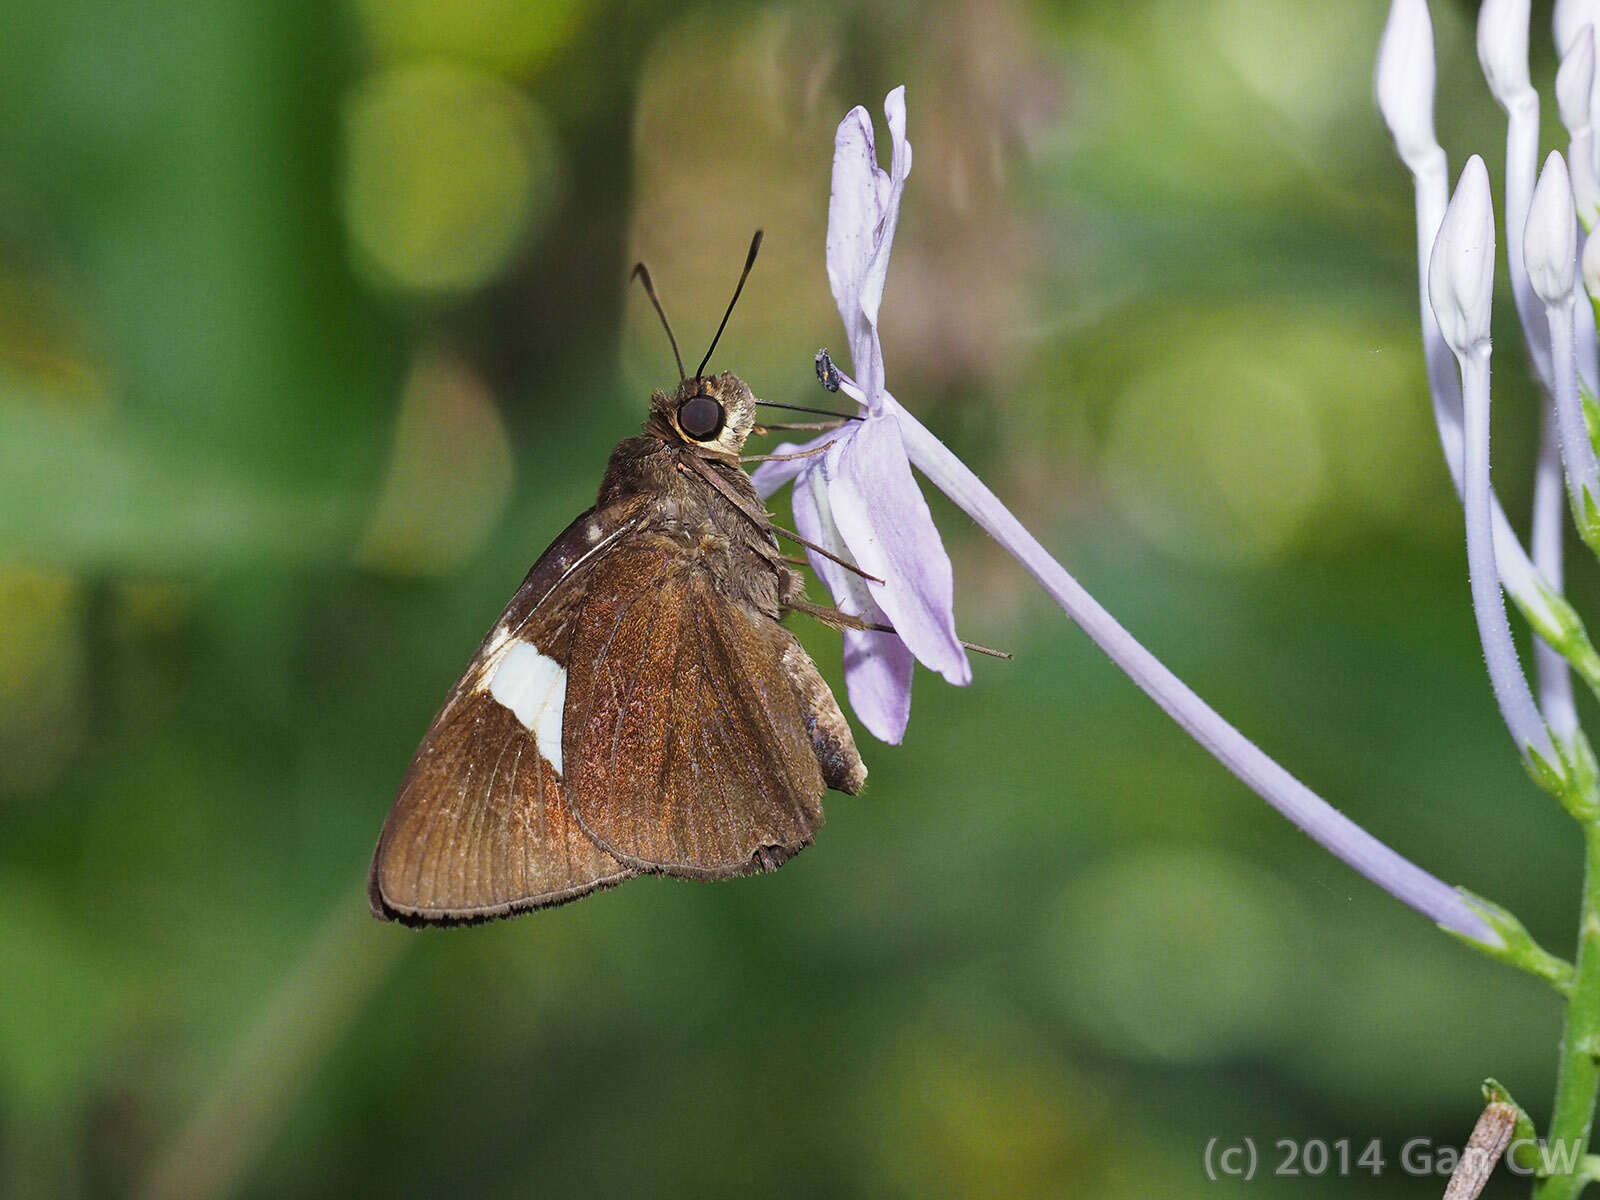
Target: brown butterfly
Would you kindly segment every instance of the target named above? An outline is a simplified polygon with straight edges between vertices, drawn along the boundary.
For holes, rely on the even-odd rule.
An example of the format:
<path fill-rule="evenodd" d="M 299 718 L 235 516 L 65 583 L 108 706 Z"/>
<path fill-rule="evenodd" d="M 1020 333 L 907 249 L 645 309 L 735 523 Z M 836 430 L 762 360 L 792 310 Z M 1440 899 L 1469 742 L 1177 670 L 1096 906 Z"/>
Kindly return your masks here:
<path fill-rule="evenodd" d="M 641 435 L 622 440 L 611 455 L 595 506 L 577 518 L 537 560 L 436 716 L 409 766 L 376 847 L 367 887 L 373 915 L 412 924 L 471 923 L 570 901 L 643 872 L 712 880 L 772 870 L 809 844 L 824 819 L 820 799 L 827 787 L 855 795 L 867 777 L 849 726 L 815 665 L 781 620 L 788 610 L 808 611 L 838 624 L 843 616 L 805 603 L 802 578 L 779 551 L 774 528 L 740 461 L 760 403 L 733 373 L 703 376 L 712 351 L 673 392 L 655 391 Z M 758 232 L 733 297 L 736 302 L 760 244 Z"/>

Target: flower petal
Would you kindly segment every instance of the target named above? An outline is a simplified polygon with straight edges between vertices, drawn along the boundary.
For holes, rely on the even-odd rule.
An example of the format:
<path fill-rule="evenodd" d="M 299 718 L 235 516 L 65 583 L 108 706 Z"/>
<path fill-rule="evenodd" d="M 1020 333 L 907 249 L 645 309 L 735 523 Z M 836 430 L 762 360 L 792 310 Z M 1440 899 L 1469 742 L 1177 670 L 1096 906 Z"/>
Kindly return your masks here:
<path fill-rule="evenodd" d="M 880 741 L 893 745 L 901 743 L 909 718 L 914 657 L 903 641 L 893 634 L 845 630 L 843 656 L 847 692 L 852 709 L 865 728 Z"/>
<path fill-rule="evenodd" d="M 859 304 L 868 322 L 876 329 L 893 238 L 897 226 L 900 201 L 912 161 L 911 147 L 906 138 L 906 116 L 904 85 L 892 89 L 885 101 L 885 112 L 891 135 L 891 173 L 886 179 L 879 170 L 879 226 L 873 241 L 873 253 L 862 283 Z"/>
<path fill-rule="evenodd" d="M 811 460 L 819 468 L 804 472 L 795 479 L 791 499 L 796 529 L 802 537 L 836 555 L 847 557 L 850 553 L 841 536 L 832 511 L 826 478 L 820 468 L 821 458 Z M 853 616 L 862 616 L 869 610 L 877 610 L 865 580 L 840 564 L 809 550 L 806 555 L 839 609 Z"/>
<path fill-rule="evenodd" d="M 911 680 L 914 656 L 896 634 L 847 630 L 843 632 L 843 658 L 847 692 L 852 710 L 871 734 L 890 745 L 901 742 L 909 717 Z M 791 495 L 797 531 L 807 539 L 843 556 L 849 553 L 839 534 L 831 508 L 826 480 L 820 470 L 810 470 L 797 477 Z M 875 603 L 862 577 L 808 550 L 809 560 L 841 610 L 870 622 L 887 623 L 887 617 Z"/>
<path fill-rule="evenodd" d="M 827 244 L 827 263 L 830 282 L 850 342 L 853 371 L 861 381 L 869 409 L 875 409 L 885 376 L 876 327 L 903 188 L 911 167 L 912 151 L 905 135 L 906 114 L 903 85 L 890 92 L 884 103 L 892 140 L 889 173 L 878 166 L 874 132 L 869 114 L 858 105 L 842 121 L 836 134 Z"/>
<path fill-rule="evenodd" d="M 826 245 L 826 264 L 830 283 L 854 358 L 867 333 L 860 300 L 863 281 L 874 253 L 875 239 L 881 217 L 879 176 L 887 178 L 878 166 L 872 120 L 866 109 L 857 105 L 841 121 L 836 134 Z"/>
<path fill-rule="evenodd" d="M 833 520 L 854 562 L 885 583 L 868 583 L 869 592 L 916 658 L 957 686 L 971 683 L 971 668 L 955 631 L 953 611 L 953 570 L 929 510 L 913 476 L 896 422 L 891 417 L 871 417 L 855 426 L 852 437 L 828 450 L 822 459 Z"/>

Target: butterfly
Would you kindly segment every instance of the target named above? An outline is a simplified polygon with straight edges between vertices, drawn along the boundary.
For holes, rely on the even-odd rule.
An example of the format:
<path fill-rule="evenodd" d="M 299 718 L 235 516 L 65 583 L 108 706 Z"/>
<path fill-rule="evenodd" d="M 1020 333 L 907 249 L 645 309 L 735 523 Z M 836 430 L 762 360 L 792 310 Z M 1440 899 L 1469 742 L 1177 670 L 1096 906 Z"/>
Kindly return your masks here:
<path fill-rule="evenodd" d="M 823 820 L 823 791 L 859 792 L 867 775 L 847 721 L 811 658 L 781 620 L 787 611 L 827 612 L 805 602 L 803 579 L 779 550 L 775 529 L 740 460 L 760 402 L 734 373 L 703 375 L 712 351 L 673 391 L 655 390 L 641 434 L 623 440 L 612 453 L 594 506 L 574 520 L 537 560 L 457 681 L 414 755 L 379 838 L 367 888 L 374 916 L 416 925 L 472 923 L 571 901 L 643 873 L 715 880 L 773 870 L 810 843 Z M 734 297 L 735 303 L 762 240 L 757 233 Z M 667 323 L 645 271 L 645 289 Z"/>

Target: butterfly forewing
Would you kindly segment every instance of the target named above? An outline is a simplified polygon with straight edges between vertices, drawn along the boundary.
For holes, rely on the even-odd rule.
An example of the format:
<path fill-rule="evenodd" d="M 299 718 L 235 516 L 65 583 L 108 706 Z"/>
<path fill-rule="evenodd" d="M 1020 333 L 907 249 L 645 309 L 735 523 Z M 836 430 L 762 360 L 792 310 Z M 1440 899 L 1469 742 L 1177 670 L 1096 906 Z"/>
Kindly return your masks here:
<path fill-rule="evenodd" d="M 564 902 L 626 878 L 633 872 L 582 834 L 565 803 L 558 764 L 562 713 L 553 685 L 563 679 L 570 649 L 573 617 L 583 597 L 585 577 L 631 524 L 636 509 L 621 506 L 582 515 L 540 558 L 482 645 L 426 734 L 411 763 L 381 835 L 369 876 L 369 899 L 376 915 L 418 923 L 463 923 Z"/>
<path fill-rule="evenodd" d="M 776 866 L 807 844 L 822 821 L 823 780 L 796 690 L 783 666 L 784 651 L 794 640 L 776 621 L 724 596 L 698 558 L 678 539 L 640 535 L 605 556 L 594 568 L 572 631 L 572 661 L 583 666 L 569 675 L 564 750 L 568 765 L 566 800 L 583 829 L 622 862 L 644 869 L 702 878 L 724 877 Z"/>
<path fill-rule="evenodd" d="M 448 921 L 482 919 L 571 900 L 633 874 L 581 833 L 562 800 L 560 778 L 511 710 L 484 693 L 472 693 L 443 715 L 426 739 L 402 788 L 380 843 L 371 881 L 375 905 L 402 919 Z"/>

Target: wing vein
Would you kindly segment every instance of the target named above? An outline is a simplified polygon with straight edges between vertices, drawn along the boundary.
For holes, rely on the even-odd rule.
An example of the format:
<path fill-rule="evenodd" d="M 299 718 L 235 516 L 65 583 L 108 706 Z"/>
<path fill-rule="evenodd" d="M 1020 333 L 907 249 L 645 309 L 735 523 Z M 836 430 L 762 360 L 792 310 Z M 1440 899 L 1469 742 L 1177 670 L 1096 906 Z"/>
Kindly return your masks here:
<path fill-rule="evenodd" d="M 528 826 L 520 799 L 521 764 L 527 741 L 526 737 L 518 739 L 516 756 L 510 775 L 511 798 L 514 806 L 511 816 L 516 820 L 508 820 L 507 827 L 513 835 L 517 832 L 516 825 L 522 824 L 524 836 L 504 838 L 508 852 L 513 842 L 517 848 L 514 865 L 510 862 L 511 854 L 507 853 L 496 856 L 503 872 L 503 882 L 496 891 L 508 901 L 527 894 L 530 890 L 527 874 L 528 841 L 533 831 Z M 512 886 L 513 869 L 518 882 Z M 542 789 L 538 809 L 542 812 Z M 546 837 L 544 844 L 549 845 Z"/>
<path fill-rule="evenodd" d="M 619 702 L 613 727 L 610 756 L 610 769 L 608 773 L 608 791 L 613 804 L 617 803 L 618 793 L 617 778 L 618 748 L 627 720 L 628 705 L 640 680 L 644 675 L 649 649 L 655 634 L 655 626 L 653 622 L 647 625 L 643 643 L 635 661 L 633 674 Z M 647 818 L 654 813 L 646 813 Z"/>

